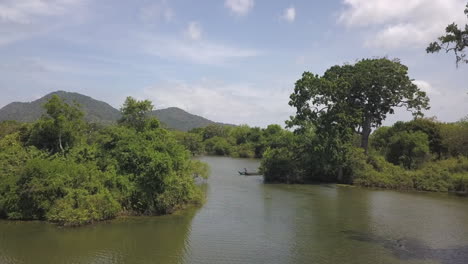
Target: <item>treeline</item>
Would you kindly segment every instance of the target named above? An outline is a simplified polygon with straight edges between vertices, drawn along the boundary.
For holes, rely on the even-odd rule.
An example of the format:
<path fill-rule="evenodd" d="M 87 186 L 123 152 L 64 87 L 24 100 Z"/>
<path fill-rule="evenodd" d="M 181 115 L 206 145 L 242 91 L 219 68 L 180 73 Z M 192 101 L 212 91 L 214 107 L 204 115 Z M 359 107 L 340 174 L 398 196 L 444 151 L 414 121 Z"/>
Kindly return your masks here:
<path fill-rule="evenodd" d="M 149 101 L 137 101 L 130 97 L 125 102 L 121 110 L 122 116 L 117 125 L 104 127 L 83 121 L 83 114 L 78 105 L 68 105 L 57 96 L 53 96 L 44 106 L 47 112 L 40 120 L 33 124 L 21 124 L 14 122 L 0 122 L 0 217 L 9 219 L 30 220 L 46 220 L 64 225 L 79 225 L 113 218 L 121 214 L 143 215 L 166 214 L 192 203 L 200 203 L 203 195 L 193 180 L 195 176 L 207 177 L 208 171 L 207 165 L 191 159 L 190 152 L 178 142 L 173 133 L 160 127 L 159 120 L 152 118 L 148 118 L 146 114 L 154 108 Z"/>
<path fill-rule="evenodd" d="M 227 156 L 245 158 L 262 158 L 265 151 L 269 148 L 276 148 L 286 146 L 290 143 L 293 137 L 293 133 L 282 128 L 278 125 L 270 125 L 266 128 L 250 127 L 246 125 L 236 126 L 226 126 L 214 124 L 203 128 L 197 128 L 187 132 L 174 131 L 179 142 L 185 146 L 191 151 L 193 155 L 204 155 L 202 154 L 212 155 Z"/>
<path fill-rule="evenodd" d="M 329 161 L 331 156 L 320 145 L 319 139 L 312 129 L 308 134 L 295 134 L 293 138 L 293 144 L 274 149 L 268 149 L 262 162 L 262 169 L 265 175 L 265 181 L 272 182 L 304 183 L 311 182 L 331 182 L 352 183 L 368 187 L 373 187 L 410 190 L 467 192 L 468 188 L 468 122 L 466 118 L 458 122 L 452 123 L 444 123 L 431 119 L 420 118 L 407 122 L 398 122 L 390 127 L 380 127 L 370 136 L 370 146 L 368 156 L 359 146 L 360 136 L 356 134 L 353 141 L 346 147 L 346 154 L 343 158 L 341 179 L 338 171 L 339 167 L 332 165 Z"/>
<path fill-rule="evenodd" d="M 286 182 L 291 183 L 318 182 L 338 182 L 373 187 L 435 191 L 451 191 L 464 193 L 468 192 L 468 117 L 455 123 L 443 123 L 433 119 L 422 118 L 422 110 L 429 108 L 428 99 L 425 93 L 418 88 L 407 75 L 407 68 L 397 60 L 381 59 L 364 59 L 353 65 L 333 66 L 321 76 L 306 72 L 297 82 L 289 104 L 295 107 L 298 112 L 287 123 L 294 131 L 293 143 L 286 146 L 265 151 L 261 166 L 266 182 Z M 415 115 L 415 119 L 409 122 L 398 122 L 390 127 L 381 127 L 382 121 L 398 107 L 404 107 Z M 371 134 L 372 128 L 378 128 Z"/>

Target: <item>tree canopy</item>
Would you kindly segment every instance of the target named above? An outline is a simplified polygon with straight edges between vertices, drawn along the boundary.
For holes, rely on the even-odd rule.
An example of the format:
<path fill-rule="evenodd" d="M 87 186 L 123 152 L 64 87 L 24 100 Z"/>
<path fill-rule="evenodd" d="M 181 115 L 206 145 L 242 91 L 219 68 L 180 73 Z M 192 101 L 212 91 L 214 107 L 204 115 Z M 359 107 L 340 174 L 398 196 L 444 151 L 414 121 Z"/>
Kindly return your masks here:
<path fill-rule="evenodd" d="M 354 64 L 346 64 L 342 66 L 334 66 L 329 69 L 321 76 L 306 71 L 296 83 L 294 91 L 291 95 L 289 104 L 296 108 L 296 113 L 287 124 L 292 127 L 296 126 L 300 128 L 306 127 L 308 123 L 312 123 L 316 128 L 319 135 L 336 140 L 349 140 L 355 131 L 362 135 L 361 145 L 367 152 L 369 135 L 374 127 L 380 126 L 388 114 L 393 114 L 396 107 L 404 107 L 416 116 L 422 116 L 422 110 L 428 109 L 429 100 L 425 92 L 420 90 L 408 76 L 408 68 L 397 60 L 390 60 L 386 58 L 364 59 Z"/>
<path fill-rule="evenodd" d="M 143 130 L 143 129 L 147 123 L 148 115 L 153 109 L 154 106 L 152 105 L 151 101 L 147 100 L 139 101 L 131 97 L 127 97 L 122 107 L 121 106 L 121 111 L 122 117 L 119 119 L 118 123 L 134 128 L 138 130 Z"/>
<path fill-rule="evenodd" d="M 31 135 L 28 143 L 37 147 L 40 149 L 44 149 L 53 153 L 60 152 L 64 152 L 76 144 L 80 137 L 84 127 L 84 122 L 83 118 L 84 114 L 80 109 L 79 104 L 70 105 L 64 102 L 61 98 L 54 94 L 48 102 L 43 106 L 46 110 L 46 114 L 42 116 L 40 120 L 35 123 L 31 131 Z"/>

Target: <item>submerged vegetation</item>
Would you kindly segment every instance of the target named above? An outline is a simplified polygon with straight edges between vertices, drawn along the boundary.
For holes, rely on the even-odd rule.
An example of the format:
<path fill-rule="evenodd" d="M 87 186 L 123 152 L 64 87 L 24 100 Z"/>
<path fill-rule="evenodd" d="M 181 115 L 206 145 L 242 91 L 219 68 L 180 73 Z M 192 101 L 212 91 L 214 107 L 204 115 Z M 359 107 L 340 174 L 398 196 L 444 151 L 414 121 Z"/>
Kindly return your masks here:
<path fill-rule="evenodd" d="M 195 185 L 194 176 L 207 176 L 207 166 L 198 161 L 191 159 L 190 153 L 179 143 L 171 132 L 160 127 L 158 119 L 148 118 L 147 114 L 153 107 L 149 101 L 137 101 L 129 97 L 121 109 L 122 117 L 117 125 L 103 128 L 83 121 L 83 114 L 78 105 L 68 105 L 57 96 L 53 96 L 44 106 L 48 112 L 40 120 L 33 124 L 21 124 L 14 122 L 4 122 L 0 124 L 0 217 L 9 219 L 32 220 L 46 220 L 64 225 L 79 225 L 114 218 L 120 214 L 152 215 L 169 213 L 191 203 L 199 203 L 202 199 L 202 194 L 199 188 Z"/>

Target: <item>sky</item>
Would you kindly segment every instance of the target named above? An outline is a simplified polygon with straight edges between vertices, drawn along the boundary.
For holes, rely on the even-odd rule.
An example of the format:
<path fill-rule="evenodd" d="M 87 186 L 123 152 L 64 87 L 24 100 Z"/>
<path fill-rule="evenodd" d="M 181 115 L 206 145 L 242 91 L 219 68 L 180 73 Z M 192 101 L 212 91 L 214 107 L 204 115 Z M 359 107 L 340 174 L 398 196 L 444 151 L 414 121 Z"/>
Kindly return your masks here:
<path fill-rule="evenodd" d="M 306 70 L 320 75 L 331 66 L 355 62 L 360 59 L 378 57 L 398 58 L 409 67 L 409 75 L 419 87 L 427 92 L 431 102 L 431 109 L 424 114 L 445 122 L 457 121 L 468 114 L 468 64 L 455 68 L 455 57 L 451 54 L 425 54 L 427 44 L 443 34 L 446 25 L 455 22 L 460 25 L 468 23 L 468 19 L 463 13 L 467 0 L 288 0 L 284 1 L 262 0 L 70 0 L 0 0 L 0 108 L 14 101 L 33 101 L 52 91 L 61 90 L 85 94 L 119 108 L 127 96 L 151 100 L 157 109 L 174 106 L 215 121 L 264 127 L 272 123 L 283 124 L 296 111 L 287 104 L 295 83 Z M 407 111 L 401 110 L 384 121 L 387 125 L 399 120 L 408 120 L 412 117 Z"/>

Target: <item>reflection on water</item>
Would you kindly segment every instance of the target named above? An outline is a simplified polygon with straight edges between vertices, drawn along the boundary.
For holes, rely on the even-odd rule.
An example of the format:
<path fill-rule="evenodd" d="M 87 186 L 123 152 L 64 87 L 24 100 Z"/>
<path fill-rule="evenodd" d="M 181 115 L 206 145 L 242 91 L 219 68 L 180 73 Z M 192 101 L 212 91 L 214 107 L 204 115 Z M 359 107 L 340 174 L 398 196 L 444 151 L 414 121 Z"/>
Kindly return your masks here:
<path fill-rule="evenodd" d="M 182 254 L 185 248 L 185 242 L 190 232 L 190 223 L 196 211 L 190 210 L 181 215 L 175 215 L 159 217 L 149 217 L 120 219 L 115 221 L 77 228 L 60 228 L 50 224 L 38 222 L 0 222 L 0 263 L 35 263 L 39 264 L 58 263 L 156 263 L 180 263 Z"/>
<path fill-rule="evenodd" d="M 432 248 L 422 242 L 422 241 L 412 238 L 389 239 L 375 235 L 352 231 L 343 231 L 350 239 L 363 242 L 379 244 L 392 252 L 392 254 L 400 260 L 423 259 L 440 261 L 440 263 L 449 264 L 464 264 L 468 263 L 468 246 L 449 248 Z"/>
<path fill-rule="evenodd" d="M 41 222 L 14 222 L 0 221 L 0 264 L 7 263 L 178 263 L 316 263 L 320 264 L 343 263 L 362 264 L 389 263 L 468 263 L 468 200 L 441 194 L 409 193 L 341 187 L 334 185 L 301 185 L 263 184 L 261 177 L 239 176 L 237 171 L 246 168 L 250 171 L 256 171 L 259 164 L 256 160 L 204 157 L 211 167 L 212 174 L 205 188 L 207 200 L 203 207 L 187 210 L 171 216 L 129 218 L 78 228 L 61 228 Z"/>

